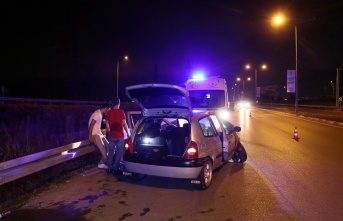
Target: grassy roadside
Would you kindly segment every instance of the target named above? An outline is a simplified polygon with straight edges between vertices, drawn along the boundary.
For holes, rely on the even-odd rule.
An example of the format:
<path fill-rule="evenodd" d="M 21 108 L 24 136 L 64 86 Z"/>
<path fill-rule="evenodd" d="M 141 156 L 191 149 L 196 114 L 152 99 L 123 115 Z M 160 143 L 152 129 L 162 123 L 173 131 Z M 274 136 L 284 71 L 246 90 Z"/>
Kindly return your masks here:
<path fill-rule="evenodd" d="M 61 146 L 78 141 L 87 139 L 88 131 L 88 121 L 91 114 L 100 107 L 91 105 L 47 105 L 25 104 L 0 104 L 0 162 L 3 162 L 20 157 Z M 10 208 L 14 208 L 24 201 L 28 199 L 34 194 L 44 189 L 53 183 L 64 181 L 70 177 L 92 167 L 96 166 L 100 156 L 99 152 L 95 151 L 41 171 L 0 186 L 0 214 Z M 137 110 L 137 106 L 134 106 L 131 102 L 127 104 L 122 104 L 121 108 L 125 110 Z"/>
<path fill-rule="evenodd" d="M 87 137 L 87 127 L 89 117 L 94 110 L 97 109 L 97 106 L 75 105 L 45 105 L 23 104 L 0 104 L 0 162 L 6 161 L 31 154 L 71 143 L 76 141 L 83 140 Z"/>

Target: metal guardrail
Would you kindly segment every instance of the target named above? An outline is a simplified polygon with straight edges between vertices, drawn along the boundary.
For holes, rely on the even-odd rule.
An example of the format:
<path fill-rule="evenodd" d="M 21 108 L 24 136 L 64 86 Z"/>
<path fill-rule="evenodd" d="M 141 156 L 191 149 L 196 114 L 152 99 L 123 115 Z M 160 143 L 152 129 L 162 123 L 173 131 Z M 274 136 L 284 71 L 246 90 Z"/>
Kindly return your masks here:
<path fill-rule="evenodd" d="M 75 158 L 86 154 L 96 150 L 95 146 L 91 145 L 88 140 L 84 140 L 59 147 L 47 150 L 22 157 L 4 162 L 0 163 L 0 185 L 13 181 L 20 178 L 42 170 L 53 166 L 58 164 Z"/>
<path fill-rule="evenodd" d="M 31 98 L 25 98 L 7 97 L 0 97 L 0 101 L 5 102 L 5 101 L 10 102 L 22 102 L 41 103 L 46 103 L 50 104 L 54 103 L 67 104 L 85 104 L 96 105 L 101 104 L 104 102 L 98 101 L 91 101 L 73 100 L 65 100 L 49 99 Z"/>
<path fill-rule="evenodd" d="M 298 105 L 299 107 L 304 108 L 315 109 L 332 110 L 342 109 L 343 108 L 339 106 L 339 107 L 332 105 Z M 272 103 L 260 103 L 255 106 L 260 107 L 258 106 L 262 107 L 294 107 L 294 104 L 290 104 Z"/>

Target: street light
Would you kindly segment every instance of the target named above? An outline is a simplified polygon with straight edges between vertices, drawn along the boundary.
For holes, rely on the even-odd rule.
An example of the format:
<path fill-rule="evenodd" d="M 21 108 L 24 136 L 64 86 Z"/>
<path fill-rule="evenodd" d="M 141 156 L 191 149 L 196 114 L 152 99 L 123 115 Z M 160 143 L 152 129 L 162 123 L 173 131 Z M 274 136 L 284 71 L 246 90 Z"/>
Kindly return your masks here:
<path fill-rule="evenodd" d="M 230 88 L 233 90 L 233 101 L 235 101 L 235 91 L 234 87 Z"/>
<path fill-rule="evenodd" d="M 272 20 L 272 25 L 274 26 L 278 26 L 282 25 L 285 21 L 285 16 L 281 13 L 279 13 L 275 15 L 274 16 Z"/>
<path fill-rule="evenodd" d="M 337 71 L 336 78 L 336 107 L 340 106 L 339 105 L 339 100 L 340 84 L 340 74 L 343 70 L 343 68 L 337 68 L 336 71 Z"/>
<path fill-rule="evenodd" d="M 116 81 L 117 87 L 116 96 L 119 97 L 118 90 L 119 92 L 119 73 L 120 59 L 118 59 L 117 64 L 117 68 L 116 72 L 117 70 L 116 76 L 117 80 Z M 128 56 L 124 56 L 124 60 L 128 60 Z"/>
<path fill-rule="evenodd" d="M 329 82 L 332 84 L 332 95 L 333 99 L 335 96 L 334 95 L 335 87 L 335 83 L 332 81 Z"/>
<path fill-rule="evenodd" d="M 258 96 L 257 89 L 257 73 L 258 69 L 256 67 L 255 69 L 255 73 L 254 71 L 255 75 L 255 101 L 257 101 L 257 94 Z M 261 69 L 263 70 L 267 68 L 267 65 L 263 64 L 262 66 L 261 64 Z M 247 69 L 251 69 L 251 67 L 248 63 L 245 67 Z"/>
<path fill-rule="evenodd" d="M 295 23 L 294 27 L 295 35 L 295 68 L 296 66 L 295 75 L 295 114 L 298 114 L 298 41 L 297 30 L 297 26 Z M 279 25 L 283 24 L 285 19 L 284 19 L 283 15 L 279 14 L 280 15 L 275 16 L 273 20 L 273 24 L 275 25 Z"/>
<path fill-rule="evenodd" d="M 235 88 L 237 85 L 238 89 L 238 90 L 237 90 L 239 95 L 240 92 L 239 91 L 239 85 L 235 83 L 234 86 Z M 234 91 L 234 101 L 236 97 L 235 89 L 233 87 Z"/>
<path fill-rule="evenodd" d="M 242 81 L 243 86 L 241 98 L 242 100 L 244 97 L 244 85 L 245 79 L 243 78 L 238 77 L 236 80 L 238 81 Z M 252 79 L 249 77 L 247 77 L 246 80 L 249 81 Z M 238 88 L 239 90 L 239 87 Z"/>

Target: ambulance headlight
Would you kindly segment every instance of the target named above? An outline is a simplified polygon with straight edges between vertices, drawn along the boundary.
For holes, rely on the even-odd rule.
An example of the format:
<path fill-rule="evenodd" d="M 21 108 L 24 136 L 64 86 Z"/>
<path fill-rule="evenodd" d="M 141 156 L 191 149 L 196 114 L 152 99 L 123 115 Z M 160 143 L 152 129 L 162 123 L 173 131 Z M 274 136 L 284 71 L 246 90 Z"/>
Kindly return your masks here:
<path fill-rule="evenodd" d="M 226 110 L 223 110 L 219 111 L 219 117 L 222 119 L 227 120 L 229 116 L 229 112 Z"/>

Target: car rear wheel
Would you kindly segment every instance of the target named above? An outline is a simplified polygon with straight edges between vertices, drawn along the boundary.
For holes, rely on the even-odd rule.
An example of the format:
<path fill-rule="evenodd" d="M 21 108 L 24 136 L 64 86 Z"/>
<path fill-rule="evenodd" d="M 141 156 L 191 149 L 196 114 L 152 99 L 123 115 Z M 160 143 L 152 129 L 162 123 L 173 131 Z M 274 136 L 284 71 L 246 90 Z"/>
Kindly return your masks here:
<path fill-rule="evenodd" d="M 200 175 L 200 184 L 202 189 L 206 189 L 210 186 L 212 179 L 212 168 L 213 170 L 212 162 L 208 159 L 207 159 L 202 168 Z"/>
<path fill-rule="evenodd" d="M 132 180 L 135 181 L 140 181 L 144 179 L 147 175 L 138 173 L 132 173 L 132 175 L 128 177 Z"/>
<path fill-rule="evenodd" d="M 244 147 L 241 143 L 238 143 L 237 147 L 236 148 L 232 158 L 234 162 L 239 163 L 244 163 L 247 159 L 247 153 Z"/>

